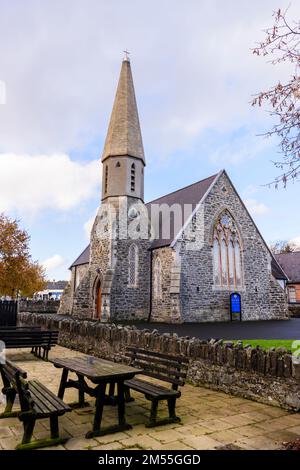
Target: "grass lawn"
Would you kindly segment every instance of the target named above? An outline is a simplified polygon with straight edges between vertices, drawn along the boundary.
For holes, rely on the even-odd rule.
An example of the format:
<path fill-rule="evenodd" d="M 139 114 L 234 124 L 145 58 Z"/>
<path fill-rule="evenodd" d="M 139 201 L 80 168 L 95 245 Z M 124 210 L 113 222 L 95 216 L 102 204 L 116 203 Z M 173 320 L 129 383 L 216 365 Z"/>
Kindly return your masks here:
<path fill-rule="evenodd" d="M 254 347 L 258 345 L 259 346 L 266 350 L 275 347 L 275 348 L 280 347 L 284 347 L 288 350 L 292 350 L 292 343 L 293 344 L 295 340 L 264 340 L 260 339 L 256 340 L 254 339 L 250 339 L 248 340 L 243 340 L 243 346 L 249 344 Z M 298 348 L 300 348 L 300 341 L 298 344 Z M 293 349 L 296 349 L 295 346 Z"/>

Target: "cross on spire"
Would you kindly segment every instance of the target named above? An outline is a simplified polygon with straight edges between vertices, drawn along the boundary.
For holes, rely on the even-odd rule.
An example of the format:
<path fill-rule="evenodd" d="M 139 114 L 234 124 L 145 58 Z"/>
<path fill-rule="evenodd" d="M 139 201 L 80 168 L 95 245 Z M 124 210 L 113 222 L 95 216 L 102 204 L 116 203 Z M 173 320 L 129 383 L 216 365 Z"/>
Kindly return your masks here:
<path fill-rule="evenodd" d="M 126 49 L 123 51 L 125 55 L 124 58 L 124 60 L 129 61 L 130 61 L 129 54 L 131 53 Z"/>

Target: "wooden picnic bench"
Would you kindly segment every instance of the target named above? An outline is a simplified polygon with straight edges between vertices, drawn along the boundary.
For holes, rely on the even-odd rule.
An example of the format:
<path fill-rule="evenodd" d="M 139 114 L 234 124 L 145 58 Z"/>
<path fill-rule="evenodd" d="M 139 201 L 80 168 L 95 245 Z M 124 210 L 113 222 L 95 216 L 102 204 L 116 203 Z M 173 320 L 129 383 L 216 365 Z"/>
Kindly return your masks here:
<path fill-rule="evenodd" d="M 188 360 L 182 356 L 169 355 L 144 349 L 133 347 L 128 347 L 125 354 L 130 360 L 130 365 L 134 367 L 138 367 L 143 370 L 142 375 L 156 379 L 162 382 L 170 384 L 171 387 L 137 378 L 124 381 L 126 401 L 131 401 L 130 389 L 144 394 L 146 399 L 151 401 L 151 409 L 149 422 L 145 426 L 152 427 L 169 423 L 179 422 L 180 418 L 176 414 L 176 401 L 182 394 L 177 388 L 184 385 L 184 380 L 187 374 Z M 158 402 L 166 399 L 168 405 L 169 417 L 164 419 L 157 420 L 157 414 Z"/>
<path fill-rule="evenodd" d="M 59 332 L 56 330 L 42 330 L 38 327 L 14 327 L 12 328 L 0 328 L 0 341 L 4 341 L 6 349 L 25 348 L 31 348 L 31 351 L 34 355 L 48 361 L 49 350 L 57 344 Z"/>
<path fill-rule="evenodd" d="M 48 446 L 57 445 L 65 442 L 68 439 L 59 437 L 59 432 L 58 417 L 68 412 L 72 409 L 41 383 L 36 380 L 27 381 L 27 373 L 10 361 L 7 360 L 5 364 L 0 364 L 0 369 L 4 387 L 2 391 L 6 397 L 7 401 L 5 411 L 0 416 L 2 418 L 17 416 L 23 424 L 24 430 L 22 443 L 17 446 L 16 449 L 28 450 Z M 35 425 L 37 419 L 50 418 L 50 438 L 41 440 L 31 441 Z M 21 410 L 16 412 L 12 410 L 14 402 L 18 393 Z"/>
<path fill-rule="evenodd" d="M 85 406 L 85 393 L 96 398 L 94 421 L 92 430 L 87 432 L 86 438 L 91 438 L 97 436 L 102 436 L 106 434 L 128 430 L 133 427 L 126 422 L 125 407 L 124 380 L 133 378 L 141 370 L 130 366 L 98 358 L 81 356 L 70 358 L 56 358 L 49 360 L 58 368 L 62 368 L 62 373 L 58 396 L 63 400 L 65 389 L 70 388 L 74 388 L 78 390 L 79 403 L 71 404 L 72 407 L 77 406 L 81 407 Z M 102 426 L 102 418 L 104 406 L 115 404 L 118 406 L 118 423 L 104 428 Z M 111 397 L 110 393 L 114 384 L 117 384 L 117 397 Z M 73 378 L 68 378 L 69 372 L 76 374 L 77 380 Z M 106 395 L 106 389 L 109 385 L 109 395 Z M 94 386 L 87 382 L 87 378 Z"/>

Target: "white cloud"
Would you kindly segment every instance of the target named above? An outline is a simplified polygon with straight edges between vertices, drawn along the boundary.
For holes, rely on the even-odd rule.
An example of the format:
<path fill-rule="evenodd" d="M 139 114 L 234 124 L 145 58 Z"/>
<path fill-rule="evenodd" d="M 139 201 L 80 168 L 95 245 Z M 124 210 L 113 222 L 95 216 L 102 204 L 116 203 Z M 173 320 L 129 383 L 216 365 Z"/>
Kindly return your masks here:
<path fill-rule="evenodd" d="M 255 216 L 259 216 L 264 215 L 270 212 L 270 208 L 263 203 L 256 201 L 258 200 L 252 199 L 247 199 L 244 201 L 246 206 L 251 214 L 251 215 Z"/>
<path fill-rule="evenodd" d="M 10 154 L 0 154 L 0 211 L 15 211 L 19 214 L 27 213 L 33 215 L 46 209 L 57 209 L 63 211 L 71 209 L 86 201 L 99 192 L 100 170 L 98 161 L 92 161 L 88 163 L 73 162 L 67 154 L 42 155 Z"/>
<path fill-rule="evenodd" d="M 47 259 L 42 262 L 42 265 L 48 273 L 49 273 L 58 268 L 62 266 L 65 262 L 65 259 L 60 255 L 56 254 L 51 257 Z"/>
<path fill-rule="evenodd" d="M 131 51 L 133 70 L 145 139 L 145 148 L 154 146 L 159 156 L 192 145 L 204 130 L 217 128 L 224 132 L 241 127 L 247 122 L 267 126 L 265 112 L 251 108 L 249 103 L 252 94 L 274 84 L 274 68 L 264 59 L 252 55 L 250 48 L 264 37 L 263 29 L 272 24 L 272 12 L 277 6 L 273 0 L 249 0 L 245 2 L 212 0 L 181 2 L 155 0 L 151 2 L 91 0 L 87 3 L 76 0 L 55 0 L 39 2 L 30 0 L 17 3 L 16 9 L 10 8 L 9 2 L 1 2 L 0 35 L 1 78 L 6 84 L 6 104 L 0 107 L 1 136 L 0 151 L 32 154 L 66 152 L 93 144 L 101 151 L 102 142 L 97 142 L 104 137 L 116 85 L 124 42 Z M 298 18 L 300 9 L 299 2 L 294 2 L 290 10 L 291 18 Z M 276 67 L 276 76 L 286 75 L 286 67 Z M 284 9 L 290 0 L 281 0 L 281 5 Z"/>
<path fill-rule="evenodd" d="M 297 248 L 300 249 L 300 236 L 296 237 L 290 240 L 289 243 L 291 243 L 295 245 L 296 245 Z"/>

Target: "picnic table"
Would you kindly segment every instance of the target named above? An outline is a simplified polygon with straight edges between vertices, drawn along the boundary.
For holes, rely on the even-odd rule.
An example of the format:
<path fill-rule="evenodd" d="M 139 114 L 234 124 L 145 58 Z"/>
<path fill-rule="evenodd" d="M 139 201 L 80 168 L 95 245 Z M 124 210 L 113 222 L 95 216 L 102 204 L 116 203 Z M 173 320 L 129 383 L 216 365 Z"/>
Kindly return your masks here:
<path fill-rule="evenodd" d="M 55 367 L 63 369 L 58 393 L 58 398 L 63 399 L 66 388 L 74 388 L 78 389 L 79 397 L 78 407 L 86 406 L 84 397 L 85 393 L 96 398 L 95 414 L 94 418 L 93 429 L 86 434 L 86 438 L 90 438 L 116 432 L 127 430 L 133 427 L 126 422 L 125 413 L 125 404 L 124 381 L 131 379 L 137 374 L 143 371 L 140 369 L 106 360 L 92 357 L 76 357 L 72 358 L 55 358 L 51 360 Z M 118 405 L 118 424 L 101 428 L 103 409 L 105 405 L 115 403 Z M 106 388 L 108 384 L 111 392 L 117 383 L 117 397 L 112 397 L 106 394 Z M 77 375 L 77 380 L 67 378 L 70 371 Z M 86 381 L 87 378 L 95 387 L 90 386 Z"/>

